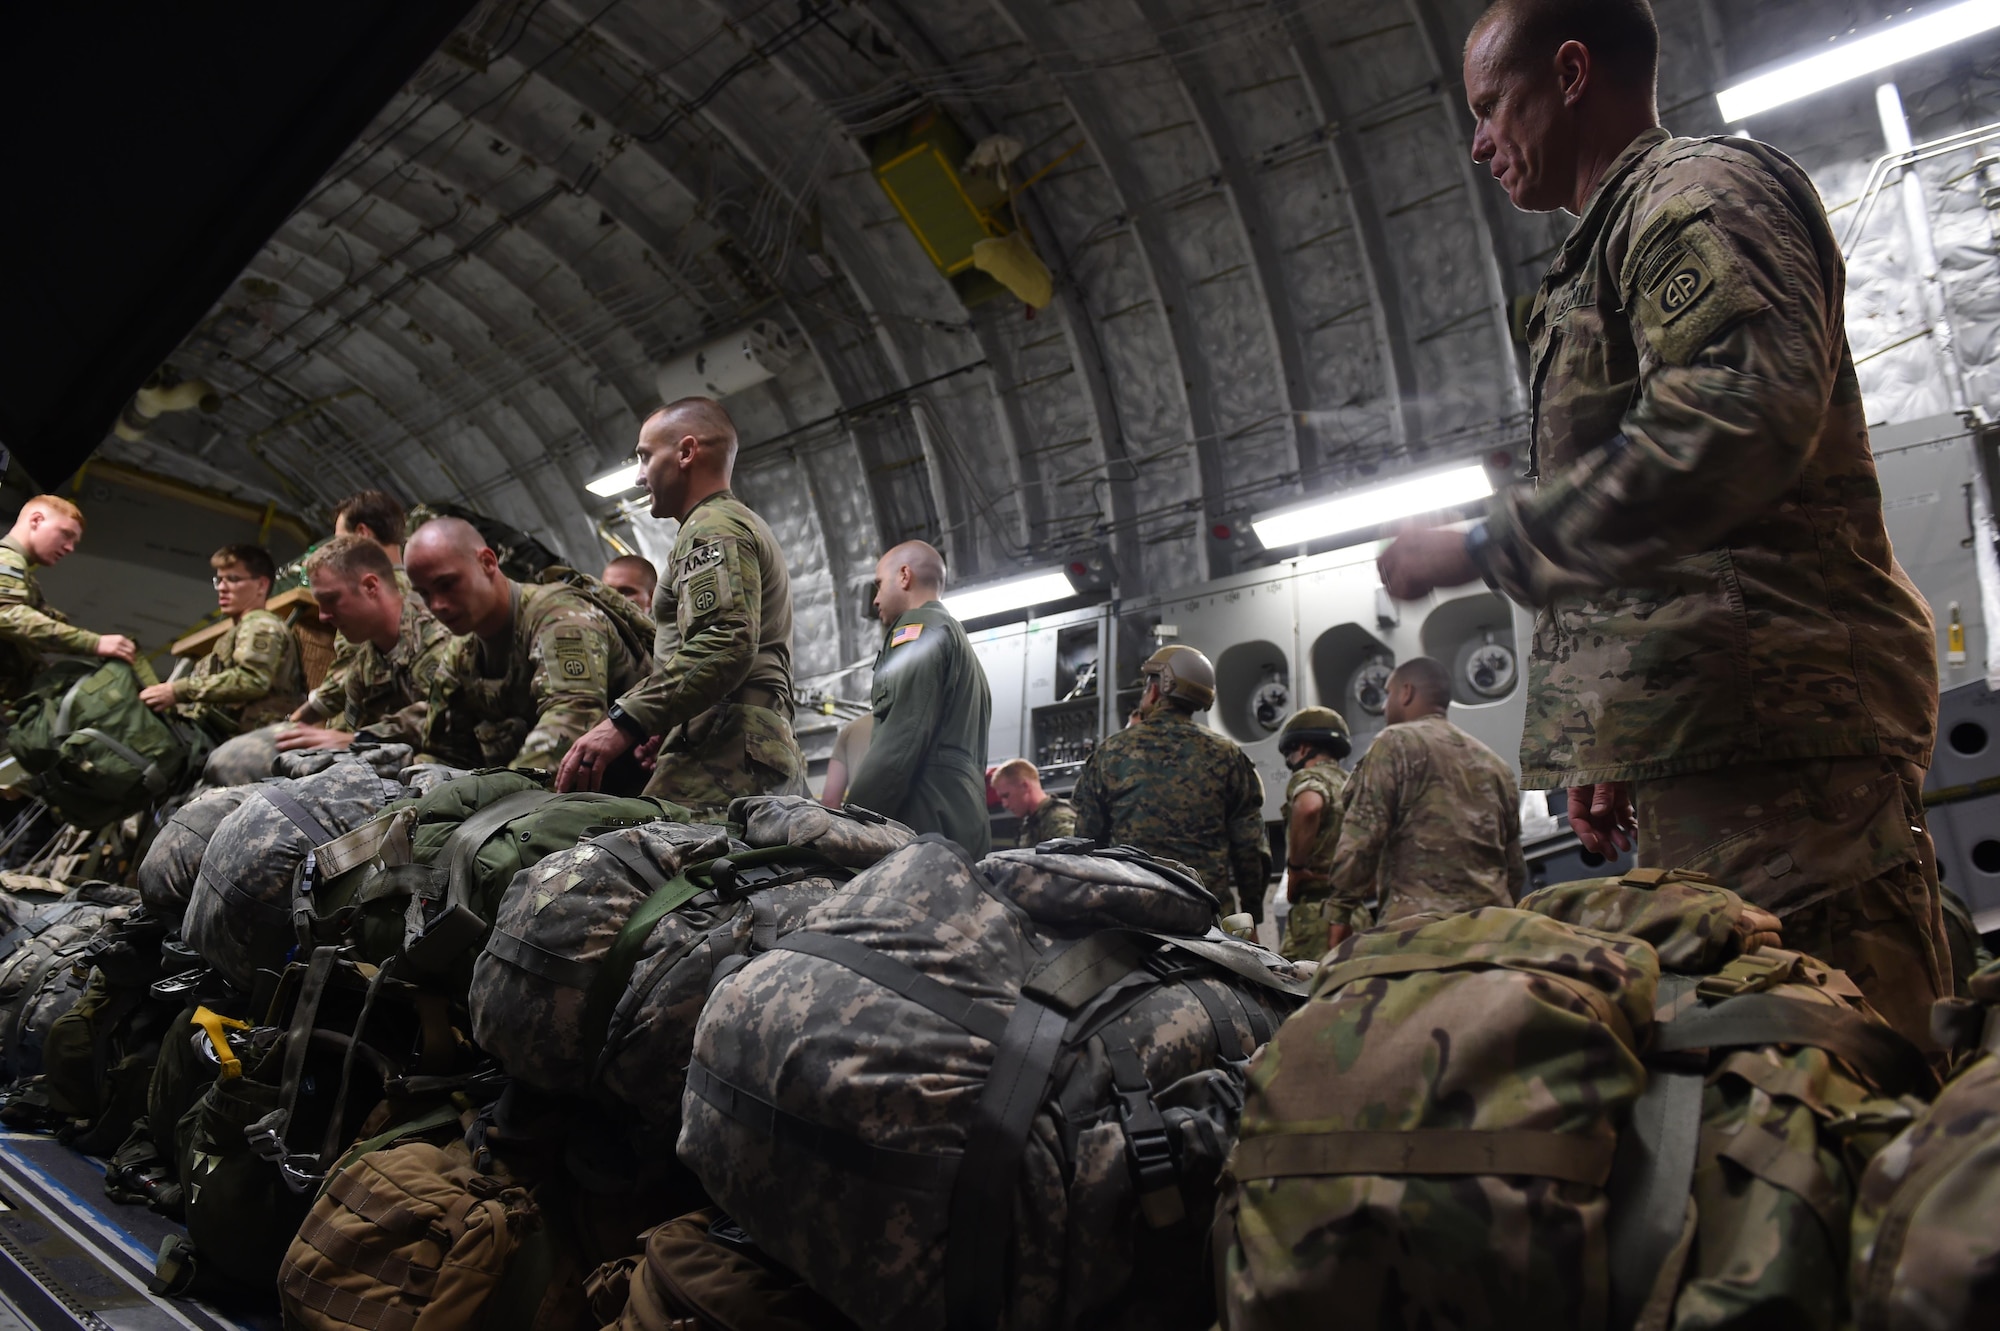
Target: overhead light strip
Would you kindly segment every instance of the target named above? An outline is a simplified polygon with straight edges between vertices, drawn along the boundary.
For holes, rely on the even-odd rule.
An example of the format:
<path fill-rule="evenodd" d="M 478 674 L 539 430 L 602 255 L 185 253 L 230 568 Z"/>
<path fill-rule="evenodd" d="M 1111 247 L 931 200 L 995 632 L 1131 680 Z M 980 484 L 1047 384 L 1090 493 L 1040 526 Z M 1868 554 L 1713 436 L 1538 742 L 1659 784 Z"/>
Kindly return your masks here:
<path fill-rule="evenodd" d="M 966 588 L 941 596 L 942 605 L 959 620 L 972 620 L 1012 611 L 1069 599 L 1078 594 L 1067 574 L 1060 570 L 1047 570 L 1012 579 Z"/>
<path fill-rule="evenodd" d="M 1725 124 L 1738 124 L 1763 112 L 1882 70 L 2000 27 L 2000 0 L 1964 0 L 1958 3 L 1892 25 L 1848 36 L 1822 51 L 1748 79 L 1718 93 L 1718 105 Z"/>
<path fill-rule="evenodd" d="M 605 473 L 587 482 L 585 488 L 593 494 L 604 497 L 615 497 L 640 487 L 636 463 L 628 461 L 616 469 Z"/>
<path fill-rule="evenodd" d="M 1252 528 L 1267 550 L 1300 545 L 1378 529 L 1384 524 L 1418 515 L 1451 508 L 1491 496 L 1493 489 L 1485 468 L 1475 464 L 1339 494 L 1328 498 L 1262 514 L 1252 519 Z"/>

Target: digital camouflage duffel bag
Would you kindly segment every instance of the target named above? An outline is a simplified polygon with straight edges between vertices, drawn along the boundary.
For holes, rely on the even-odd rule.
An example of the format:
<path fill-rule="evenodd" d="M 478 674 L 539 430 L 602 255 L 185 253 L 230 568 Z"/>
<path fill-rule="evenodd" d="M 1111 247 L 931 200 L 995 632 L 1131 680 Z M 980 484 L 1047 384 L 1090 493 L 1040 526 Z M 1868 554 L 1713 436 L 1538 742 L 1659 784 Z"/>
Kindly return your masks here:
<path fill-rule="evenodd" d="M 1343 942 L 1315 977 L 1312 998 L 1257 1058 L 1215 1228 L 1224 1326 L 1239 1331 L 1319 1327 L 1333 1305 L 1368 1327 L 1691 1328 L 1736 1325 L 1838 1326 L 1845 1209 L 1860 1163 L 1910 1111 L 1929 1074 L 1921 1055 L 1863 1007 L 1846 977 L 1797 954 L 1761 945 L 1777 921 L 1697 876 L 1638 869 L 1624 878 L 1560 885 L 1510 907 L 1396 921 Z"/>
<path fill-rule="evenodd" d="M 136 876 L 141 898 L 148 909 L 178 924 L 184 915 L 206 850 L 218 827 L 252 792 L 247 785 L 202 791 L 175 810 L 153 839 L 139 865 Z"/>
<path fill-rule="evenodd" d="M 1916 1123 L 1874 1157 L 1862 1179 L 1852 1221 L 1851 1290 L 1856 1331 L 1965 1331 L 2000 1326 L 2000 961 L 1981 967 L 1970 979 L 1967 998 L 1944 1000 L 1934 1009 L 1933 1032 L 1956 1059 L 1954 1075 Z"/>
<path fill-rule="evenodd" d="M 1235 1128 L 1245 1060 L 1304 992 L 1291 963 L 1215 930 L 1217 902 L 1196 880 L 1124 848 L 1100 852 L 1078 838 L 994 855 L 974 865 L 956 844 L 935 836 L 920 838 L 810 909 L 801 928 L 719 980 L 697 1027 L 679 1153 L 717 1201 L 767 1251 L 854 1320 L 876 1328 L 1203 1328 L 1211 1321 L 1204 1243 L 1217 1173 Z"/>

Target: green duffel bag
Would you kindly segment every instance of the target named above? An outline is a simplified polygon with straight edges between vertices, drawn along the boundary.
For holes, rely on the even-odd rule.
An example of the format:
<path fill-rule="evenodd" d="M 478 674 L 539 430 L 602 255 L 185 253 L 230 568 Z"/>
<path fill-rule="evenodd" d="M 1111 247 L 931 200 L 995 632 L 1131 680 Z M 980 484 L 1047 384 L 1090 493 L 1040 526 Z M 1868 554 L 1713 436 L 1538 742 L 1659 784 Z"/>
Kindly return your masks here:
<path fill-rule="evenodd" d="M 143 658 L 135 664 L 65 660 L 47 668 L 17 702 L 8 741 L 12 754 L 35 779 L 34 790 L 66 821 L 80 828 L 98 829 L 136 813 L 177 789 L 198 767 L 209 743 L 195 726 L 162 717 L 139 700 L 141 690 L 159 681 Z"/>
<path fill-rule="evenodd" d="M 441 784 L 414 801 L 392 807 L 352 832 L 316 847 L 316 862 L 328 875 L 301 891 L 301 932 L 316 943 L 353 942 L 362 958 L 378 963 L 396 956 L 398 976 L 415 981 L 432 980 L 461 1001 L 469 991 L 473 965 L 514 875 L 557 852 L 571 849 L 588 835 L 660 821 L 693 822 L 691 811 L 669 801 L 583 792 L 556 795 L 535 778 L 507 768 L 480 772 Z"/>
<path fill-rule="evenodd" d="M 172 969 L 173 973 L 198 967 L 200 961 L 186 948 L 162 949 L 170 924 L 141 910 L 138 915 L 107 928 L 85 949 L 79 965 L 90 967 L 80 997 L 50 1026 L 43 1054 L 44 1072 L 51 1105 L 71 1121 L 65 1132 L 74 1148 L 91 1155 L 106 1155 L 117 1148 L 147 1109 L 148 1088 L 166 1035 L 181 1005 L 177 999 L 155 997 L 152 986 Z"/>

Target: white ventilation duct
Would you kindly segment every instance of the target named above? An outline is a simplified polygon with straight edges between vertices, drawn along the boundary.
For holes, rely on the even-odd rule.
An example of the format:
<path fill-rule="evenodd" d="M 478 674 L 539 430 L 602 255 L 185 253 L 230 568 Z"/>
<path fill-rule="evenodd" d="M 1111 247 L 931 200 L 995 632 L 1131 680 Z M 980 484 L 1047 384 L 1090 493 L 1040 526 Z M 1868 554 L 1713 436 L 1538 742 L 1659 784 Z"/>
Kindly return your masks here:
<path fill-rule="evenodd" d="M 745 328 L 710 341 L 663 364 L 656 374 L 656 388 L 663 404 L 693 395 L 719 399 L 771 379 L 789 365 L 799 352 L 798 342 L 781 325 L 769 320 L 758 320 Z"/>
<path fill-rule="evenodd" d="M 163 413 L 199 409 L 207 414 L 220 410 L 221 400 L 215 389 L 204 380 L 194 379 L 165 386 L 156 374 L 141 388 L 114 423 L 113 430 L 117 437 L 128 442 L 140 442 L 156 418 Z"/>

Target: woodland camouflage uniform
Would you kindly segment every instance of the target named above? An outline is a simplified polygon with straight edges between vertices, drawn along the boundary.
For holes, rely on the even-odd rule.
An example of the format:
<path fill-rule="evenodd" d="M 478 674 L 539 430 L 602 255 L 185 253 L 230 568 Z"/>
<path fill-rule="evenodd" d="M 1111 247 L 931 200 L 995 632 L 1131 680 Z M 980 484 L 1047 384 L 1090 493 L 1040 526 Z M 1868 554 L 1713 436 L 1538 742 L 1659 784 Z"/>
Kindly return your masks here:
<path fill-rule="evenodd" d="M 788 568 L 770 527 L 727 489 L 701 500 L 681 523 L 669 564 L 657 585 L 652 610 L 656 628 L 652 673 L 618 696 L 619 711 L 649 735 L 665 735 L 646 793 L 704 811 L 723 810 L 733 798 L 758 794 L 804 794 L 806 765 L 791 727 L 794 701 L 791 674 L 793 616 Z"/>
<path fill-rule="evenodd" d="M 1030 848 L 1050 840 L 1075 835 L 1076 811 L 1069 801 L 1053 796 L 1045 796 L 1041 804 L 1022 819 L 1016 841 L 1016 848 Z"/>
<path fill-rule="evenodd" d="M 451 650 L 453 638 L 413 591 L 404 591 L 398 641 L 386 653 L 369 641 L 348 645 L 347 658 L 338 675 L 332 670 L 307 700 L 307 708 L 334 728 L 368 735 L 386 743 L 399 742 L 419 746 L 423 740 L 425 716 L 433 685 Z"/>
<path fill-rule="evenodd" d="M 612 695 L 634 686 L 643 676 L 647 662 L 635 659 L 615 628 L 585 593 L 562 583 L 510 584 L 511 612 L 508 627 L 489 641 L 470 634 L 451 639 L 432 685 L 423 746 L 425 755 L 457 767 L 503 766 L 553 772 L 572 743 L 604 717 Z"/>
<path fill-rule="evenodd" d="M 1338 840 L 1331 867 L 1327 922 L 1366 926 L 1363 910 L 1371 897 L 1378 900 L 1377 923 L 1385 923 L 1422 913 L 1460 913 L 1488 906 L 1511 906 L 1520 897 L 1526 877 L 1519 822 L 1519 793 L 1511 769 L 1503 759 L 1439 714 L 1388 726 L 1376 737 L 1347 782 Z"/>
<path fill-rule="evenodd" d="M 1843 314 L 1844 261 L 1806 174 L 1775 150 L 1744 139 L 1676 140 L 1657 128 L 1641 135 L 1615 160 L 1545 278 L 1531 313 L 1537 488 L 1505 493 L 1471 548 L 1486 574 L 1518 602 L 1537 607 L 1521 765 L 1530 788 L 1636 781 L 1642 864 L 1703 869 L 1786 920 L 1786 940 L 1848 971 L 1894 1025 L 1921 1040 L 1930 1000 L 1946 992 L 1934 861 L 1917 796 L 1934 738 L 1937 708 L 1934 627 L 1928 609 L 1892 556 Z"/>
<path fill-rule="evenodd" d="M 1252 760 L 1236 745 L 1172 704 L 1162 702 L 1143 720 L 1106 738 L 1087 759 L 1072 796 L 1077 812 L 1076 833 L 1102 844 L 1131 844 L 1152 855 L 1188 865 L 1220 901 L 1224 915 L 1244 909 L 1260 914 L 1269 861 L 1262 819 L 1264 788 Z"/>
<path fill-rule="evenodd" d="M 248 611 L 216 641 L 211 651 L 197 661 L 188 674 L 172 682 L 179 715 L 197 723 L 218 736 L 228 736 L 287 716 L 299 706 L 304 689 L 304 678 L 296 639 L 283 619 L 265 608 Z"/>
<path fill-rule="evenodd" d="M 0 706 L 4 706 L 25 691 L 42 667 L 44 653 L 93 654 L 102 635 L 70 625 L 60 613 L 47 605 L 34 576 L 35 561 L 12 537 L 0 537 Z"/>
<path fill-rule="evenodd" d="M 1281 820 L 1289 830 L 1293 803 L 1302 792 L 1313 791 L 1323 800 L 1318 833 L 1311 847 L 1287 847 L 1288 890 L 1291 898 L 1285 936 L 1281 940 L 1280 953 L 1290 960 L 1318 960 L 1328 949 L 1329 902 L 1334 851 L 1341 834 L 1344 794 L 1349 778 L 1336 759 L 1322 756 L 1294 771 L 1287 782 Z"/>

